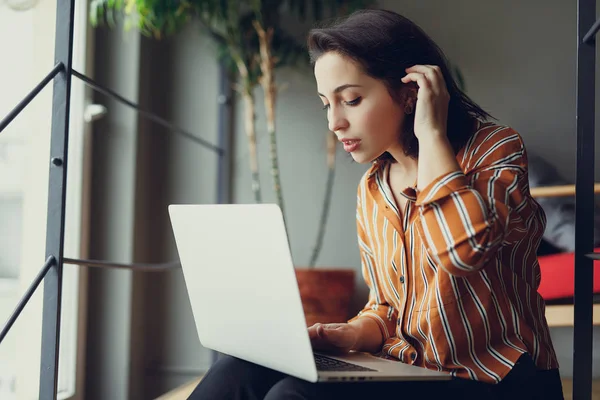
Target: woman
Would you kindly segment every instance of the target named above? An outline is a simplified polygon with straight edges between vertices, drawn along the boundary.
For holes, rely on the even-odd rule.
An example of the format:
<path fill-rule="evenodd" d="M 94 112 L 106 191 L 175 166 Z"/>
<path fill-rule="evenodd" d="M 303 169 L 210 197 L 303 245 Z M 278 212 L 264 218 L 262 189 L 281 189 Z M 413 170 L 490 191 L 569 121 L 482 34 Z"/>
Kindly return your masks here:
<path fill-rule="evenodd" d="M 320 96 L 327 113 L 330 128 L 357 163 L 373 163 L 358 185 L 357 208 L 357 227 L 363 274 L 370 291 L 368 303 L 356 317 L 344 324 L 318 324 L 308 329 L 314 349 L 333 352 L 364 351 L 433 370 L 446 371 L 456 378 L 449 383 L 373 383 L 311 384 L 228 356 L 216 363 L 193 394 L 192 398 L 341 398 L 372 398 L 398 392 L 397 398 L 514 398 L 562 399 L 562 391 L 556 358 L 544 314 L 544 301 L 536 291 L 541 277 L 536 253 L 545 225 L 545 214 L 529 194 L 526 151 L 522 139 L 514 130 L 487 121 L 491 117 L 459 90 L 453 80 L 442 52 L 424 32 L 404 17 L 390 11 L 370 10 L 359 12 L 331 27 L 312 30 L 307 41 Z"/>

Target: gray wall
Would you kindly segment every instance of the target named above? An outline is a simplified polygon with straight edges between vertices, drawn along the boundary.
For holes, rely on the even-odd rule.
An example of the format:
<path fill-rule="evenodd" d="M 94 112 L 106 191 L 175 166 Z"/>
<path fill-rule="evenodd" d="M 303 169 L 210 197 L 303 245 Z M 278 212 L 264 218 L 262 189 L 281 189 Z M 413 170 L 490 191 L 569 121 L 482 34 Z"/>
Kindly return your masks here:
<path fill-rule="evenodd" d="M 210 364 L 210 353 L 202 349 L 197 338 L 182 274 L 178 271 L 146 276 L 145 299 L 149 311 L 145 316 L 147 332 L 152 332 L 145 348 L 146 399 L 192 379 Z M 212 143 L 217 143 L 217 123 L 218 67 L 216 61 L 211 57 L 213 50 L 210 43 L 199 35 L 197 26 L 191 24 L 185 32 L 167 41 L 154 72 L 153 82 L 163 81 L 163 90 L 154 91 L 153 96 L 163 97 L 165 115 L 179 126 Z M 165 261 L 178 259 L 165 206 L 174 203 L 212 203 L 216 202 L 217 168 L 218 158 L 216 154 L 181 136 L 164 132 L 166 139 L 159 158 L 164 169 L 163 174 L 153 183 L 164 190 L 161 209 L 154 209 L 157 240 L 152 243 L 158 248 L 157 260 Z"/>
<path fill-rule="evenodd" d="M 134 249 L 137 146 L 137 119 L 135 113 L 99 95 L 98 100 L 108 107 L 110 113 L 94 127 L 93 145 L 92 200 L 91 207 L 90 258 L 111 260 L 119 262 L 130 262 L 134 260 Z M 129 271 L 91 269 L 89 275 L 89 290 L 87 342 L 86 399 L 129 398 L 130 364 L 132 358 L 131 329 L 138 317 L 133 306 L 134 274 Z M 103 31 L 97 34 L 95 68 L 97 80 L 117 89 L 119 93 L 137 102 L 138 90 L 139 37 L 133 34 L 122 35 L 120 31 L 109 32 Z"/>
<path fill-rule="evenodd" d="M 554 161 L 567 179 L 575 176 L 575 58 L 576 6 L 559 0 L 487 2 L 464 0 L 450 4 L 441 0 L 402 2 L 382 1 L 383 6 L 397 11 L 416 21 L 436 40 L 465 75 L 469 95 L 504 123 L 510 124 L 522 134 L 529 149 Z M 160 262 L 177 258 L 166 210 L 167 203 L 213 203 L 216 199 L 216 155 L 153 124 L 110 110 L 112 117 L 97 124 L 105 136 L 95 147 L 96 232 L 94 257 L 100 258 L 129 257 L 138 261 Z M 129 398 L 149 398 L 187 381 L 208 367 L 211 356 L 198 342 L 181 272 L 169 272 L 131 276 L 120 274 L 114 283 L 107 272 L 91 279 L 90 326 L 88 388 L 97 389 L 114 378 L 111 367 L 131 363 Z M 99 58 L 96 63 L 99 80 L 140 101 L 143 105 L 207 140 L 216 143 L 217 121 L 218 70 L 210 42 L 200 37 L 197 26 L 191 25 L 184 32 L 160 43 L 148 40 L 122 42 L 121 35 L 98 35 Z M 325 189 L 325 135 L 327 127 L 311 71 L 279 70 L 277 81 L 288 86 L 279 96 L 277 116 L 281 171 L 293 256 L 297 266 L 306 265 L 316 236 L 320 205 Z M 354 164 L 348 156 L 339 152 L 331 213 L 319 267 L 359 268 L 354 216 L 356 185 L 367 166 Z M 252 202 L 246 140 L 243 134 L 242 104 L 238 103 L 235 124 L 237 131 L 234 160 L 234 202 Z M 265 201 L 274 201 L 268 162 L 268 140 L 264 126 L 262 92 L 258 90 L 257 120 L 261 177 Z M 554 329 L 553 333 L 565 375 L 569 375 L 572 339 L 570 329 Z M 124 233 L 107 221 L 122 216 L 134 203 L 136 208 L 119 223 L 134 221 Z M 119 301 L 109 298 L 111 284 L 119 284 L 126 311 L 117 310 Z M 102 334 L 125 334 L 121 347 L 107 343 Z M 367 296 L 359 275 L 355 307 L 359 307 Z M 127 153 L 120 155 L 124 144 L 111 136 L 134 138 Z M 106 191 L 121 187 L 123 197 L 107 197 Z M 113 157 L 132 157 L 121 170 Z M 111 361 L 111 353 L 123 350 L 127 355 Z M 122 247 L 131 245 L 132 251 L 123 253 Z M 116 187 L 108 178 L 121 182 Z M 124 51 L 132 51 L 127 57 L 120 55 Z M 112 317 L 111 310 L 121 312 Z"/>

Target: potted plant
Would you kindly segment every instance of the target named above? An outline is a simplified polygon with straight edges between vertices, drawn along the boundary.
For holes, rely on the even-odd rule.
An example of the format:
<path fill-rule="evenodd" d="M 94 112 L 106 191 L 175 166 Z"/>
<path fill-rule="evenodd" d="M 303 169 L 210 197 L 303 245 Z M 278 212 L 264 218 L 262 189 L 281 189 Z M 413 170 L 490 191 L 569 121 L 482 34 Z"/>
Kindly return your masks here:
<path fill-rule="evenodd" d="M 247 138 L 254 199 L 257 203 L 262 202 L 261 187 L 258 165 L 255 116 L 256 104 L 254 92 L 259 84 L 264 93 L 264 105 L 266 117 L 266 128 L 269 139 L 269 158 L 273 188 L 277 202 L 287 221 L 280 171 L 277 145 L 276 110 L 278 89 L 275 71 L 282 66 L 301 66 L 307 64 L 308 56 L 304 45 L 293 38 L 280 24 L 282 15 L 287 13 L 303 19 L 307 18 L 307 9 L 311 9 L 311 17 L 315 20 L 321 19 L 326 13 L 328 17 L 336 17 L 373 4 L 372 0 L 193 0 L 186 1 L 151 0 L 90 0 L 90 18 L 94 26 L 103 21 L 114 27 L 117 16 L 125 16 L 125 29 L 135 27 L 144 35 L 159 39 L 177 32 L 192 19 L 199 20 L 205 33 L 209 35 L 217 45 L 216 54 L 234 77 L 234 90 L 243 98 L 244 110 L 244 129 Z M 307 268 L 296 267 L 296 273 L 308 325 L 318 322 L 340 322 L 347 320 L 350 302 L 354 289 L 355 274 L 353 269 L 339 268 L 324 269 L 315 267 L 321 249 L 327 222 L 335 172 L 336 138 L 331 131 L 326 136 L 328 174 L 316 240 Z"/>

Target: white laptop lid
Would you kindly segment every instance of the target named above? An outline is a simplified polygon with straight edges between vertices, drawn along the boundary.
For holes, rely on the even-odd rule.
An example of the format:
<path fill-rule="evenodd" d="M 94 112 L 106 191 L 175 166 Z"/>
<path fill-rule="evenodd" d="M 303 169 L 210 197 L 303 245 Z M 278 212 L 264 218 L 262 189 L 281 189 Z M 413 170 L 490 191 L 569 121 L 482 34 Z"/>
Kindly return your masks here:
<path fill-rule="evenodd" d="M 262 204 L 236 205 L 169 205 L 169 213 L 200 343 L 205 347 L 271 368 L 313 382 L 317 381 L 317 374 L 283 219 L 280 208 L 273 204 Z"/>

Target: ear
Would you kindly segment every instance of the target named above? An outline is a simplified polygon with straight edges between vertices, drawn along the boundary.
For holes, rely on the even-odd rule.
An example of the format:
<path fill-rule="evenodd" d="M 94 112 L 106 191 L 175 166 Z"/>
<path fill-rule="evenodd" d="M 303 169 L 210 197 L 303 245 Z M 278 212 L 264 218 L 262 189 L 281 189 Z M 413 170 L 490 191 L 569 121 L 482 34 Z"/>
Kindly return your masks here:
<path fill-rule="evenodd" d="M 419 90 L 417 84 L 413 82 L 408 83 L 403 85 L 400 89 L 400 105 L 405 108 L 409 108 L 414 110 L 417 103 L 417 94 Z"/>
<path fill-rule="evenodd" d="M 401 105 L 404 107 L 408 106 L 414 108 L 416 104 L 418 89 L 417 84 L 413 82 L 409 82 L 409 83 L 402 85 L 400 89 L 400 93 Z"/>

